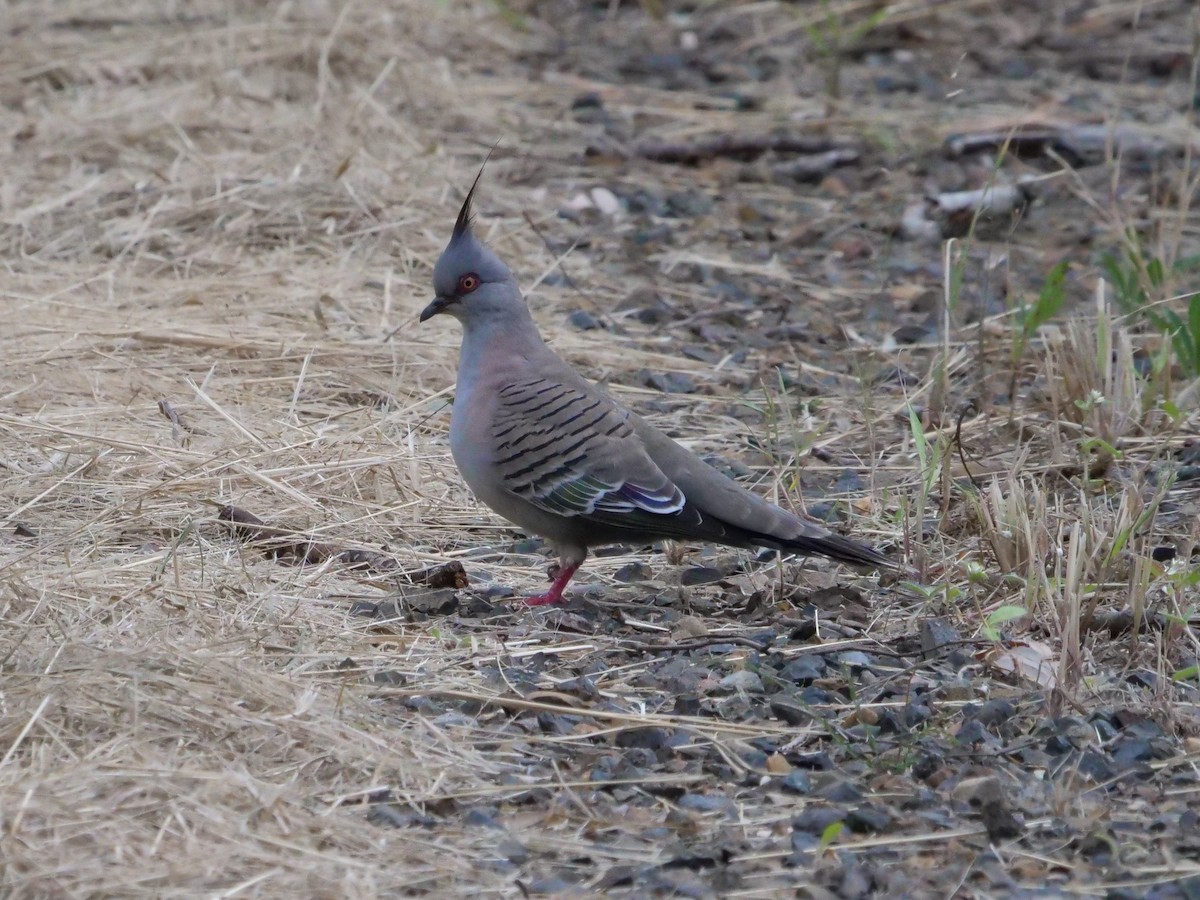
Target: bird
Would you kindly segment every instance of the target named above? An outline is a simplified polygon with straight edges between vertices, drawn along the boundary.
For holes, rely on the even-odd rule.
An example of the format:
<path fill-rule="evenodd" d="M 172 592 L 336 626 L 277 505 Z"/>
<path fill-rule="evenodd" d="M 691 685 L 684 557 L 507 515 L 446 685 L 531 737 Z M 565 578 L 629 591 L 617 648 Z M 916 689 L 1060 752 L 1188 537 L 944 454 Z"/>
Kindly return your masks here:
<path fill-rule="evenodd" d="M 450 238 L 433 269 L 434 298 L 419 314 L 420 324 L 438 316 L 452 316 L 463 328 L 449 436 L 451 452 L 461 476 L 479 500 L 521 529 L 547 538 L 560 563 L 548 591 L 525 599 L 530 606 L 565 603 L 562 593 L 593 547 L 624 544 L 642 545 L 661 540 L 714 543 L 739 548 L 765 547 L 790 554 L 818 555 L 854 565 L 890 569 L 898 566 L 877 550 L 836 533 L 816 521 L 778 507 L 727 477 L 581 376 L 544 342 L 512 271 L 474 232 L 472 202 L 483 173 L 481 169 L 461 206 Z"/>

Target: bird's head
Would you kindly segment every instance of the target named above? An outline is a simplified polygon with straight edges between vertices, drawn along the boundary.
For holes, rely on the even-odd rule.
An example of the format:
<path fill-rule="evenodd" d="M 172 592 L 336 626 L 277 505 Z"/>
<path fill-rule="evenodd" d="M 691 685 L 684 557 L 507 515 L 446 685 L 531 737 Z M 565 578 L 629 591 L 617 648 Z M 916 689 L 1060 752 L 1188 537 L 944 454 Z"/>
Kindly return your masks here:
<path fill-rule="evenodd" d="M 421 323 L 445 312 L 467 325 L 485 317 L 513 312 L 525 305 L 508 267 L 474 234 L 472 218 L 472 199 L 482 173 L 482 167 L 460 209 L 450 240 L 434 266 L 433 279 L 435 297 L 420 314 Z"/>

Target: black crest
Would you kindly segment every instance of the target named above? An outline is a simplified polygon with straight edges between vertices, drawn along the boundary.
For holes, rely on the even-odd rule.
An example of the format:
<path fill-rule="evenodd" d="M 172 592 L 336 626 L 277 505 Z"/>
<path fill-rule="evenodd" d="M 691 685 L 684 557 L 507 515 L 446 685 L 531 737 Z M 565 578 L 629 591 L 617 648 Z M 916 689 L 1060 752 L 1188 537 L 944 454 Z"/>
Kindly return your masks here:
<path fill-rule="evenodd" d="M 472 203 L 474 192 L 479 183 L 487 163 L 495 149 L 495 146 L 489 151 L 461 207 L 453 229 L 452 240 L 456 240 L 471 230 L 473 218 Z"/>

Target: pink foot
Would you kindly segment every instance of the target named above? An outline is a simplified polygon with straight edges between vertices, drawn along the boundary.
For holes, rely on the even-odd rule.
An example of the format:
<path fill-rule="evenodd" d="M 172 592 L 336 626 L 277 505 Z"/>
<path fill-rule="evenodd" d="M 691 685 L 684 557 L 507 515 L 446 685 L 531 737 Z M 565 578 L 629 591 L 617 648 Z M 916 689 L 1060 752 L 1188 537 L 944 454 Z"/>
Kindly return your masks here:
<path fill-rule="evenodd" d="M 526 606 L 558 605 L 567 603 L 562 596 L 565 587 L 579 567 L 579 564 L 562 567 L 552 583 L 550 589 L 545 593 L 529 597 L 524 600 Z"/>
<path fill-rule="evenodd" d="M 551 590 L 545 593 L 524 598 L 523 603 L 528 606 L 565 605 L 567 601 L 560 594 L 556 595 Z"/>

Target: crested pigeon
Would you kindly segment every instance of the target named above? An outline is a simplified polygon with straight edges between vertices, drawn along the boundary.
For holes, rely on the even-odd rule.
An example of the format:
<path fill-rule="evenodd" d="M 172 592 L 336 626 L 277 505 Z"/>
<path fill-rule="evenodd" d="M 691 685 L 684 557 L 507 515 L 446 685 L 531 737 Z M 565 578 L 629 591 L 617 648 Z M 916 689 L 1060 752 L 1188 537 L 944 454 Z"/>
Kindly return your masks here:
<path fill-rule="evenodd" d="M 472 199 L 479 180 L 477 176 L 458 214 L 451 237 L 433 269 L 435 297 L 419 314 L 420 323 L 445 313 L 461 322 L 463 334 L 450 429 L 451 453 L 463 478 L 480 500 L 518 527 L 549 539 L 559 555 L 560 567 L 547 593 L 527 598 L 529 605 L 560 604 L 564 588 L 595 545 L 647 543 L 662 539 L 709 542 L 742 548 L 763 547 L 804 555 L 816 554 L 856 565 L 895 568 L 895 564 L 873 549 L 835 533 L 812 520 L 781 509 L 728 478 L 586 381 L 544 343 L 509 267 L 472 232 Z"/>

